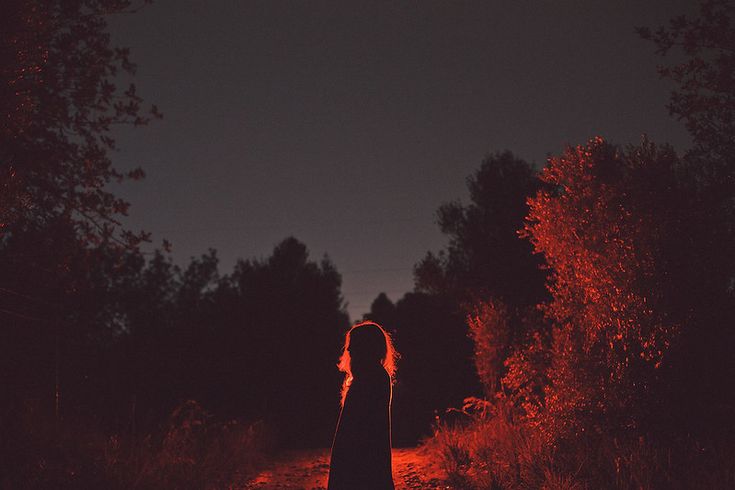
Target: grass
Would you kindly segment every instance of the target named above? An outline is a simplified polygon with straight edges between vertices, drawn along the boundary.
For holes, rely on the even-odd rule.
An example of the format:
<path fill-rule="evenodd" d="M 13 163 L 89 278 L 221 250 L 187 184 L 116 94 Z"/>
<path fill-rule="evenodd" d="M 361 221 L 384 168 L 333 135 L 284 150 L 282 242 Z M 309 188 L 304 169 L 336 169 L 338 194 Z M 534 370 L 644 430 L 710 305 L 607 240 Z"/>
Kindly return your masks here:
<path fill-rule="evenodd" d="M 426 442 L 426 446 L 440 462 L 449 482 L 457 488 L 471 490 L 525 490 L 530 489 L 553 490 L 632 489 L 648 490 L 667 489 L 735 489 L 735 442 L 724 437 L 719 443 L 702 444 L 692 439 L 674 440 L 663 444 L 646 441 L 642 438 L 624 442 L 602 435 L 559 441 L 551 440 L 537 428 L 514 416 L 513 410 L 505 400 L 499 400 L 481 411 L 465 412 L 464 420 L 453 422 L 437 422 L 433 437 Z"/>
<path fill-rule="evenodd" d="M 260 468 L 272 450 L 272 437 L 262 422 L 246 423 L 239 421 L 217 422 L 194 401 L 187 401 L 174 411 L 159 432 L 143 436 L 137 440 L 117 434 L 106 434 L 87 425 L 66 423 L 54 430 L 53 425 L 39 423 L 31 427 L 19 427 L 10 441 L 6 439 L 3 451 L 13 455 L 2 462 L 0 488 L 51 489 L 160 489 L 207 490 L 243 486 Z"/>

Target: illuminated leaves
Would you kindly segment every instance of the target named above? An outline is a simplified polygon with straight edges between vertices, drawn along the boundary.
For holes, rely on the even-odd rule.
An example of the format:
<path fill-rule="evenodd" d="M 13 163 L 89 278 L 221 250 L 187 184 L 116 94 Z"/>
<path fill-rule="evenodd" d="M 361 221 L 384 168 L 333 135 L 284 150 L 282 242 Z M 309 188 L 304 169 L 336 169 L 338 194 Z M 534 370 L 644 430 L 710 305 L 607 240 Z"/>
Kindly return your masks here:
<path fill-rule="evenodd" d="M 563 155 L 551 159 L 541 175 L 542 181 L 550 186 L 529 200 L 530 212 L 521 235 L 530 239 L 535 251 L 543 254 L 552 271 L 548 287 L 553 299 L 541 307 L 554 324 L 549 385 L 546 390 L 547 415 L 560 432 L 581 430 L 606 420 L 625 419 L 624 425 L 635 424 L 638 414 L 633 406 L 645 399 L 645 390 L 665 356 L 675 329 L 655 307 L 656 286 L 661 273 L 657 242 L 665 233 L 668 203 L 673 197 L 667 183 L 675 171 L 676 157 L 668 148 L 659 148 L 647 141 L 625 152 L 596 137 L 586 145 L 566 149 Z"/>
<path fill-rule="evenodd" d="M 489 301 L 478 304 L 467 318 L 470 335 L 473 341 L 475 353 L 474 359 L 477 373 L 489 398 L 496 392 L 502 373 L 503 364 L 510 341 L 510 332 L 508 308 L 501 301 Z"/>

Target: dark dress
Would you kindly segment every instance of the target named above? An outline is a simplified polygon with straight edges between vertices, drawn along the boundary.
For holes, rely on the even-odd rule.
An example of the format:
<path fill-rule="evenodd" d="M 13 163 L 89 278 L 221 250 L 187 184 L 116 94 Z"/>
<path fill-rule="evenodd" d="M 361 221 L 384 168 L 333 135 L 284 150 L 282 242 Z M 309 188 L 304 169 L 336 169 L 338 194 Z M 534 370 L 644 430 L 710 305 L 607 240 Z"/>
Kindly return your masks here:
<path fill-rule="evenodd" d="M 341 411 L 332 448 L 331 455 L 328 490 L 375 490 L 394 489 L 392 475 L 390 423 L 391 385 L 390 377 L 381 365 L 380 369 L 374 369 L 355 377 L 352 382 Z"/>

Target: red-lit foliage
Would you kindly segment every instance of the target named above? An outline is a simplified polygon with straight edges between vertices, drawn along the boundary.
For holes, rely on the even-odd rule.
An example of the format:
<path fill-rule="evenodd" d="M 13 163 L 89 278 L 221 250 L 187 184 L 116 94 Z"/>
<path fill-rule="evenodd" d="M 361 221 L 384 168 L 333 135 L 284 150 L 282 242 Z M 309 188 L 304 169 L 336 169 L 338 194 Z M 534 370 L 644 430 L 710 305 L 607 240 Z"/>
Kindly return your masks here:
<path fill-rule="evenodd" d="M 489 399 L 494 396 L 499 386 L 504 364 L 510 344 L 510 326 L 507 324 L 511 321 L 507 306 L 501 302 L 492 300 L 478 304 L 467 318 L 469 333 L 474 343 L 474 361 L 478 376 L 483 386 L 486 395 Z"/>
<path fill-rule="evenodd" d="M 602 436 L 591 442 L 589 438 L 580 437 L 564 447 L 549 441 L 543 433 L 519 417 L 507 399 L 500 398 L 491 405 L 490 410 L 478 413 L 467 412 L 469 423 L 452 425 L 441 421 L 435 428 L 434 437 L 427 442 L 427 449 L 441 466 L 453 488 L 478 490 L 543 489 L 577 490 L 590 489 L 733 489 L 734 452 L 731 444 L 718 444 L 704 445 L 689 437 L 679 440 L 674 444 L 664 445 L 641 438 L 632 440 L 625 440 Z"/>
<path fill-rule="evenodd" d="M 525 342 L 515 347 L 504 363 L 505 373 L 502 379 L 502 386 L 504 391 L 527 422 L 538 427 L 543 422 L 544 392 L 548 382 L 548 369 L 550 356 L 549 345 L 549 336 L 546 324 L 542 318 L 538 318 L 538 311 L 531 315 L 535 329 L 530 330 Z"/>
<path fill-rule="evenodd" d="M 543 402 L 543 391 L 545 387 L 549 355 L 548 324 L 536 308 L 511 308 L 500 300 L 490 298 L 477 304 L 467 318 L 469 333 L 474 345 L 474 364 L 488 400 L 507 397 L 527 420 L 538 420 Z"/>
<path fill-rule="evenodd" d="M 469 488 L 727 488 L 732 485 L 732 445 L 724 435 L 733 426 L 727 366 L 731 366 L 732 335 L 715 320 L 733 312 L 722 275 L 711 258 L 725 242 L 711 241 L 723 227 L 723 216 L 706 218 L 713 230 L 702 229 L 710 201 L 700 194 L 701 183 L 688 162 L 680 160 L 668 146 L 659 147 L 647 141 L 623 150 L 596 137 L 585 145 L 567 148 L 561 156 L 551 158 L 540 176 L 543 187 L 529 202 L 529 216 L 520 236 L 528 239 L 549 265 L 549 299 L 536 310 L 513 309 L 497 297 L 484 298 L 467 318 L 477 372 L 486 392 L 487 401 L 468 400 L 464 410 L 467 423 L 453 425 L 439 421 L 432 444 L 453 480 Z"/>
<path fill-rule="evenodd" d="M 352 358 L 350 352 L 353 334 L 358 329 L 367 333 L 366 337 L 372 336 L 373 330 L 377 332 L 379 338 L 382 334 L 381 344 L 378 348 L 382 366 L 390 377 L 392 382 L 395 382 L 395 378 L 397 367 L 397 363 L 400 356 L 398 352 L 395 348 L 390 334 L 380 325 L 372 321 L 363 321 L 352 326 L 345 335 L 345 340 L 341 355 L 337 366 L 340 371 L 345 373 L 342 385 L 340 403 L 343 405 L 353 378 L 353 371 Z"/>
<path fill-rule="evenodd" d="M 666 359 L 666 353 L 678 329 L 657 306 L 662 289 L 658 252 L 661 238 L 666 236 L 667 209 L 673 197 L 667 194 L 678 161 L 670 148 L 660 148 L 646 141 L 623 152 L 598 137 L 586 145 L 567 149 L 562 156 L 551 158 L 540 177 L 548 187 L 529 200 L 530 212 L 523 234 L 530 239 L 536 252 L 543 254 L 552 271 L 549 284 L 552 300 L 542 307 L 553 324 L 551 354 L 545 402 L 547 422 L 544 427 L 554 434 L 571 436 L 586 430 L 625 430 L 637 427 L 645 416 L 652 383 L 656 382 L 656 371 Z"/>

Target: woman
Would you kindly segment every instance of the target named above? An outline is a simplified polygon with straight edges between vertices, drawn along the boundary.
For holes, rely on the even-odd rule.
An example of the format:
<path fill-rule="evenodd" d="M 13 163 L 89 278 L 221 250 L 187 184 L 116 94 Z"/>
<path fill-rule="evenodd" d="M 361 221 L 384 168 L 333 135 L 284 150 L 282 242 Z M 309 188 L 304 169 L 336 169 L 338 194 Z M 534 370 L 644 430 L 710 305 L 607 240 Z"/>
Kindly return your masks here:
<path fill-rule="evenodd" d="M 342 390 L 342 406 L 333 443 L 331 455 L 328 490 L 374 490 L 393 489 L 391 458 L 390 408 L 392 393 L 392 383 L 397 355 L 390 337 L 381 326 L 373 322 L 364 322 L 351 327 L 346 336 L 344 349 L 338 366 L 345 374 Z"/>

